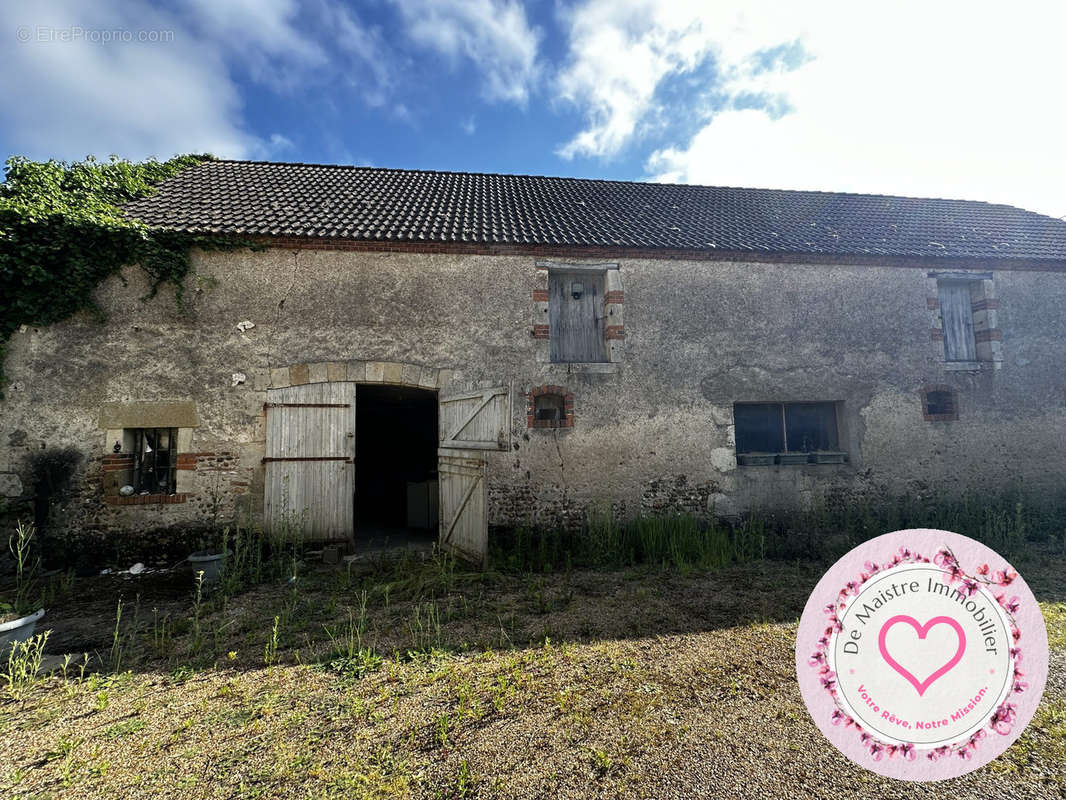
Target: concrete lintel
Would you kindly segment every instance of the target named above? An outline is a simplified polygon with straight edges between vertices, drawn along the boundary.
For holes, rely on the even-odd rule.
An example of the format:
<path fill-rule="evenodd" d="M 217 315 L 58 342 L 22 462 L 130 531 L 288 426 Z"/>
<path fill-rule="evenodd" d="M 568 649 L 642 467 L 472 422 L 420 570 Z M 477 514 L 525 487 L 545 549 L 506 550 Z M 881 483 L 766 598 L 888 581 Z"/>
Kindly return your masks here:
<path fill-rule="evenodd" d="M 557 270 L 570 272 L 577 271 L 602 272 L 608 270 L 618 270 L 620 266 L 616 263 L 587 264 L 549 261 L 538 261 L 535 266 L 539 269 Z"/>
<path fill-rule="evenodd" d="M 184 428 L 199 427 L 199 421 L 195 402 L 182 400 L 166 400 L 160 401 L 108 402 L 101 404 L 98 427 L 104 430 L 165 427 Z"/>

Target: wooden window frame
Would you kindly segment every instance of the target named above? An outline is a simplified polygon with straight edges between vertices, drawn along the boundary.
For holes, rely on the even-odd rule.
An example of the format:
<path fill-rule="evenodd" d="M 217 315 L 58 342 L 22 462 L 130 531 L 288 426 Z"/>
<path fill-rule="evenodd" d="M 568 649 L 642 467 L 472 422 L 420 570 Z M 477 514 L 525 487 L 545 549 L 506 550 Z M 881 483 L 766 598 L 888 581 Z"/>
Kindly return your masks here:
<path fill-rule="evenodd" d="M 973 310 L 973 287 L 975 283 L 979 288 L 980 282 L 970 280 L 948 279 L 937 279 L 937 288 L 944 342 L 944 357 L 946 364 L 973 363 L 979 361 Z M 959 318 L 957 325 L 949 325 L 947 320 L 957 314 Z M 955 309 L 949 307 L 957 302 L 961 307 Z M 956 357 L 961 355 L 967 355 L 972 357 Z"/>

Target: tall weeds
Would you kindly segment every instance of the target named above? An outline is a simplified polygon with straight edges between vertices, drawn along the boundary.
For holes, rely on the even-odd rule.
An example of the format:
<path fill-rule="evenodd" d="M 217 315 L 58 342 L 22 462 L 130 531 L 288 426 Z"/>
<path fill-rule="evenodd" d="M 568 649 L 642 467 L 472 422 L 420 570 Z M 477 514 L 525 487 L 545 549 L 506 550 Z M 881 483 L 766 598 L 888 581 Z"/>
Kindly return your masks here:
<path fill-rule="evenodd" d="M 1018 491 L 1005 491 L 998 495 L 967 493 L 955 498 L 906 495 L 874 498 L 826 498 L 803 510 L 786 512 L 752 512 L 732 521 L 686 514 L 646 517 L 620 523 L 610 511 L 592 511 L 581 530 L 540 529 L 528 524 L 490 538 L 494 548 L 493 562 L 498 568 L 520 572 L 550 572 L 572 568 L 622 568 L 640 565 L 679 568 L 713 569 L 763 558 L 833 560 L 861 542 L 891 531 L 908 528 L 932 528 L 952 530 L 983 542 L 1009 558 L 1023 557 L 1032 542 L 1047 542 L 1055 551 L 1066 550 L 1066 492 L 1056 497 L 1029 498 Z"/>
<path fill-rule="evenodd" d="M 766 537 L 762 521 L 755 517 L 741 525 L 731 526 L 712 517 L 705 519 L 689 514 L 637 518 L 627 523 L 621 523 L 608 511 L 590 513 L 582 531 L 539 530 L 530 526 L 519 527 L 502 549 L 499 560 L 503 567 L 522 572 L 549 572 L 569 567 L 620 568 L 644 564 L 665 567 L 710 569 L 766 557 Z"/>
<path fill-rule="evenodd" d="M 7 668 L 0 676 L 5 682 L 5 690 L 9 697 L 15 700 L 21 699 L 25 694 L 39 679 L 38 675 L 43 658 L 45 645 L 51 631 L 46 631 L 14 644 L 7 654 Z"/>

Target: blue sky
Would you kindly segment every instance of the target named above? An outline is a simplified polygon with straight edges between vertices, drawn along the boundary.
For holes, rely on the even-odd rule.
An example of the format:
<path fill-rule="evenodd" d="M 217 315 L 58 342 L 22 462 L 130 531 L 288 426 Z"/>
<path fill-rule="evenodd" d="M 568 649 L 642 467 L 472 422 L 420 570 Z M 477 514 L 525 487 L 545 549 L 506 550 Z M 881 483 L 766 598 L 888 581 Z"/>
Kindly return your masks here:
<path fill-rule="evenodd" d="M 903 0 L 890 4 L 756 0 L 650 2 L 643 0 L 120 0 L 94 4 L 71 0 L 7 0 L 0 8 L 4 110 L 0 118 L 0 153 L 69 160 L 114 153 L 133 159 L 205 151 L 224 157 L 884 193 L 967 198 L 1009 203 L 1056 216 L 1066 215 L 1066 111 L 1061 99 L 1066 87 L 1061 31 L 1066 29 L 1066 3 L 1030 2 L 1010 10 L 1002 3 Z"/>

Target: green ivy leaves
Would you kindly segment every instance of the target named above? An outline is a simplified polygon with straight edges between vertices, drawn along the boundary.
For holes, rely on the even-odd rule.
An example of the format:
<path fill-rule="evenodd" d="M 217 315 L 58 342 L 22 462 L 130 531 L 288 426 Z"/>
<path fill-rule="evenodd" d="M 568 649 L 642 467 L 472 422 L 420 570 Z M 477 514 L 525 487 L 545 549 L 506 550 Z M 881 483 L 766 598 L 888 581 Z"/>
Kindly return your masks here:
<path fill-rule="evenodd" d="M 39 162 L 16 156 L 6 162 L 4 183 L 0 184 L 0 398 L 3 384 L 3 359 L 10 336 L 23 325 L 46 325 L 61 321 L 82 310 L 94 311 L 93 292 L 100 283 L 126 265 L 138 264 L 153 278 L 152 296 L 165 281 L 176 285 L 179 297 L 189 266 L 189 251 L 193 246 L 224 247 L 217 237 L 209 238 L 151 228 L 123 214 L 120 205 L 151 193 L 157 184 L 212 157 L 186 154 L 163 162 L 152 160 L 138 163 L 113 157 L 107 162 L 98 162 L 91 157 L 82 162 L 70 163 L 53 160 Z"/>

